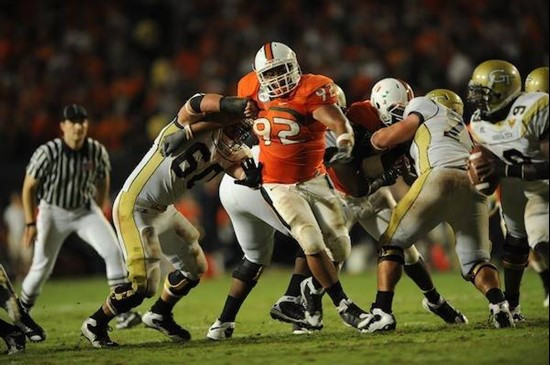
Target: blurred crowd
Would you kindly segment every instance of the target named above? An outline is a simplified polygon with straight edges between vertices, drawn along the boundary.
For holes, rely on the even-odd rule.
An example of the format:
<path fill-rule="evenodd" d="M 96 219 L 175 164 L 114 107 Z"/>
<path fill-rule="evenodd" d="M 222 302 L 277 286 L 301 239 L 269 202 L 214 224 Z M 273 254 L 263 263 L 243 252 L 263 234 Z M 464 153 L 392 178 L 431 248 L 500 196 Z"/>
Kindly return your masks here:
<path fill-rule="evenodd" d="M 467 82 L 475 65 L 488 58 L 502 58 L 514 63 L 524 76 L 533 69 L 549 63 L 548 1 L 544 0 L 521 1 L 481 0 L 412 0 L 394 1 L 372 0 L 292 0 L 270 1 L 220 0 L 153 0 L 9 1 L 0 1 L 0 159 L 2 164 L 0 206 L 3 211 L 16 199 L 11 192 L 20 190 L 26 163 L 37 146 L 59 135 L 60 110 L 64 104 L 75 102 L 85 105 L 90 115 L 90 134 L 108 147 L 113 164 L 112 195 L 116 193 L 162 127 L 173 118 L 186 98 L 199 91 L 235 94 L 238 79 L 250 70 L 254 55 L 264 42 L 271 40 L 283 41 L 294 49 L 304 72 L 318 73 L 330 76 L 344 89 L 350 102 L 368 97 L 373 83 L 384 77 L 399 77 L 409 82 L 418 95 L 437 87 L 450 88 L 464 95 Z M 207 251 L 218 251 L 220 241 L 232 242 L 232 235 L 227 232 L 228 220 L 220 210 L 215 182 L 191 194 L 180 207 L 207 232 L 203 241 Z M 11 234 L 3 222 L 0 237 L 5 244 Z M 9 252 L 8 245 L 3 244 L 2 252 Z"/>

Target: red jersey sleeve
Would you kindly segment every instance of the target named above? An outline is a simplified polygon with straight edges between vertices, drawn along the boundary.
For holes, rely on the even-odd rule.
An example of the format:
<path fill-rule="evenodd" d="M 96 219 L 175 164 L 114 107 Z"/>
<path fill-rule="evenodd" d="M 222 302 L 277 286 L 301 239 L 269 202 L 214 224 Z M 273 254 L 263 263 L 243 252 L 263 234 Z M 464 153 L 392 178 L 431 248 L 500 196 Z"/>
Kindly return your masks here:
<path fill-rule="evenodd" d="M 255 73 L 255 72 L 251 71 L 240 79 L 237 86 L 237 93 L 239 97 L 253 97 L 256 95 L 259 88 L 259 82 Z"/>
<path fill-rule="evenodd" d="M 303 90 L 306 102 L 305 103 L 307 113 L 312 113 L 314 110 L 323 105 L 336 104 L 337 100 L 336 93 L 334 86 L 334 82 L 328 77 L 320 75 L 304 75 L 304 86 Z"/>
<path fill-rule="evenodd" d="M 346 114 L 351 123 L 362 127 L 371 132 L 374 132 L 384 127 L 384 125 L 381 121 L 379 117 L 376 109 L 371 103 L 367 100 L 360 102 L 356 102 L 351 105 Z"/>

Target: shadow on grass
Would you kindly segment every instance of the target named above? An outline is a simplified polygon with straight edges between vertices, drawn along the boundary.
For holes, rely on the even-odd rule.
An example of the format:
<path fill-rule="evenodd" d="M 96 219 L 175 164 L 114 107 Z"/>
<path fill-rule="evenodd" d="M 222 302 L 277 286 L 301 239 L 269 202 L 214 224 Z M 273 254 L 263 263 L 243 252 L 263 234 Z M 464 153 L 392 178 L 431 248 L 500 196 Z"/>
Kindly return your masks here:
<path fill-rule="evenodd" d="M 260 332 L 244 337 L 237 336 L 222 343 L 205 339 L 198 339 L 185 343 L 178 343 L 167 340 L 161 340 L 126 343 L 122 342 L 120 347 L 105 349 L 94 349 L 86 340 L 81 337 L 79 342 L 39 349 L 39 345 L 34 346 L 31 352 L 15 360 L 46 358 L 45 355 L 55 353 L 63 353 L 70 354 L 77 358 L 86 358 L 91 357 L 95 354 L 103 356 L 109 352 L 115 353 L 121 351 L 145 350 L 149 349 L 164 352 L 182 351 L 186 352 L 196 350 L 201 353 L 230 343 L 233 350 L 246 346 L 263 346 L 267 344 L 274 349 L 290 345 L 298 347 L 304 344 L 321 348 L 328 348 L 332 346 L 347 347 L 351 348 L 368 344 L 372 345 L 403 344 L 423 343 L 427 341 L 440 342 L 454 342 L 463 338 L 468 338 L 474 335 L 482 338 L 488 333 L 501 330 L 504 337 L 517 336 L 519 331 L 526 334 L 531 330 L 548 329 L 548 318 L 541 317 L 532 319 L 520 324 L 517 328 L 498 330 L 493 328 L 491 324 L 485 322 L 472 323 L 465 326 L 435 325 L 403 325 L 393 332 L 388 333 L 364 334 L 346 327 L 336 328 L 304 335 L 292 335 L 287 333 L 265 334 Z M 341 343 L 344 338 L 347 342 Z"/>

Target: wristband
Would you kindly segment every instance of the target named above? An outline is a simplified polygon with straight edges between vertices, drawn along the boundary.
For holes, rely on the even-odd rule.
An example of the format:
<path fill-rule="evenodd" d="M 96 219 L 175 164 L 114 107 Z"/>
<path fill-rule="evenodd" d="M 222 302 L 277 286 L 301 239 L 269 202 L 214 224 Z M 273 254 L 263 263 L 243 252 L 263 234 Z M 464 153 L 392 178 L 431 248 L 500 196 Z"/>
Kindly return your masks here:
<path fill-rule="evenodd" d="M 240 115 L 244 115 L 245 110 L 248 102 L 247 98 L 225 96 L 220 99 L 220 112 L 231 113 Z"/>
<path fill-rule="evenodd" d="M 26 227 L 36 226 L 36 222 L 28 222 L 30 223 L 26 223 Z"/>
<path fill-rule="evenodd" d="M 344 134 L 340 134 L 336 139 L 336 143 L 339 148 L 340 146 L 340 145 L 342 141 L 346 141 L 350 142 L 351 145 L 353 145 L 353 135 L 349 133 L 342 133 Z"/>

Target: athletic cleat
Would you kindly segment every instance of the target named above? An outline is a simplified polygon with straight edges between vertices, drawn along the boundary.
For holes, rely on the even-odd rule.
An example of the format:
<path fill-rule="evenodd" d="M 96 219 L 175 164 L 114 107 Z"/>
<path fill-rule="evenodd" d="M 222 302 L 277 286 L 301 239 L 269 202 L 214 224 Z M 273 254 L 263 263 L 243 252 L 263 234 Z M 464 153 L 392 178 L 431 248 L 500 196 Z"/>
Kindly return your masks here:
<path fill-rule="evenodd" d="M 385 313 L 382 309 L 378 308 L 372 308 L 369 319 L 367 324 L 363 327 L 362 332 L 370 333 L 379 332 L 392 331 L 396 329 L 396 320 L 393 313 Z"/>
<path fill-rule="evenodd" d="M 222 322 L 218 319 L 209 329 L 207 333 L 206 337 L 211 340 L 217 341 L 231 338 L 233 334 L 235 327 L 235 322 Z"/>
<path fill-rule="evenodd" d="M 141 319 L 141 315 L 137 312 L 134 312 L 130 311 L 125 313 L 119 314 L 116 318 L 117 323 L 115 327 L 117 329 L 128 329 L 142 323 Z"/>
<path fill-rule="evenodd" d="M 19 328 L 15 329 L 15 330 L 3 337 L 7 347 L 7 354 L 12 355 L 18 353 L 24 352 L 25 348 L 25 344 L 26 340 L 25 335 Z"/>
<path fill-rule="evenodd" d="M 308 328 L 295 323 L 292 326 L 293 334 L 295 335 L 299 335 L 308 334 L 312 333 L 312 330 L 308 329 Z"/>
<path fill-rule="evenodd" d="M 361 330 L 366 326 L 370 319 L 370 314 L 364 311 L 356 305 L 349 299 L 342 299 L 337 309 L 339 314 L 343 321 L 345 325 Z"/>
<path fill-rule="evenodd" d="M 489 318 L 489 322 L 493 324 L 497 328 L 515 327 L 515 323 L 511 312 L 510 311 L 508 301 L 504 301 L 498 304 L 489 304 L 490 314 Z"/>
<path fill-rule="evenodd" d="M 176 342 L 186 342 L 190 340 L 191 336 L 189 332 L 180 326 L 174 321 L 173 317 L 173 313 L 171 313 L 164 315 L 156 313 L 151 311 L 147 311 L 142 317 L 142 321 L 147 327 L 158 330 Z"/>
<path fill-rule="evenodd" d="M 103 326 L 98 325 L 96 320 L 90 317 L 83 322 L 81 328 L 81 332 L 84 337 L 89 340 L 93 347 L 98 348 L 107 348 L 120 346 L 117 343 L 111 340 L 108 334 L 108 331 L 111 330 L 107 325 Z"/>
<path fill-rule="evenodd" d="M 510 309 L 510 312 L 515 323 L 522 322 L 526 321 L 526 317 L 522 314 L 520 305 L 518 305 L 518 306 L 512 309 Z"/>
<path fill-rule="evenodd" d="M 546 308 L 548 308 L 550 303 L 549 302 L 549 298 L 550 300 L 548 293 L 543 303 L 543 306 Z"/>
<path fill-rule="evenodd" d="M 311 277 L 304 280 L 300 283 L 301 295 L 302 296 L 305 309 L 305 319 L 311 328 L 316 329 L 323 329 L 323 318 L 322 297 L 326 291 L 322 288 L 320 289 L 316 289 L 313 284 L 313 278 Z"/>
<path fill-rule="evenodd" d="M 30 316 L 26 310 L 22 309 L 20 311 L 20 316 L 19 321 L 15 322 L 14 324 L 21 329 L 28 339 L 32 342 L 40 342 L 46 340 L 46 334 L 42 327 L 35 322 Z"/>
<path fill-rule="evenodd" d="M 442 319 L 449 324 L 468 324 L 468 320 L 461 312 L 457 310 L 448 303 L 444 298 L 440 296 L 439 303 L 435 304 L 430 303 L 427 298 L 423 298 L 422 305 L 425 310 L 430 312 L 438 316 Z"/>
<path fill-rule="evenodd" d="M 302 297 L 287 296 L 283 296 L 274 304 L 270 311 L 270 314 L 273 319 L 288 323 L 294 323 L 303 326 L 309 327 L 309 325 L 305 318 L 305 311 L 302 302 Z"/>

